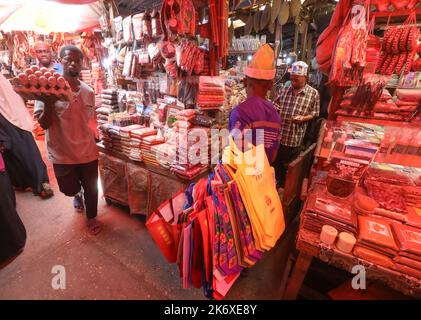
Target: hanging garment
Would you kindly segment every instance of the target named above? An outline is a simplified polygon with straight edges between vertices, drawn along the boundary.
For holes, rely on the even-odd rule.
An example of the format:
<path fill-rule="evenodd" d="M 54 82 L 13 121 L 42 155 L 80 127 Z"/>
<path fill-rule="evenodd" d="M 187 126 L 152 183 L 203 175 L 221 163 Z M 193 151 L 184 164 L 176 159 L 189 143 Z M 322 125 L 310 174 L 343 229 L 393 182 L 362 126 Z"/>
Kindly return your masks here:
<path fill-rule="evenodd" d="M 25 245 L 26 239 L 26 231 L 24 226 L 16 211 L 16 200 L 8 175 L 4 170 L 0 170 L 0 263 L 3 262 L 17 254 Z M 0 163 L 2 157 L 0 153 Z"/>
<path fill-rule="evenodd" d="M 19 128 L 11 123 L 0 113 L 0 143 L 6 148 L 3 155 L 7 171 L 13 186 L 24 189 L 30 187 L 31 187 L 34 193 L 39 194 L 43 189 L 42 184 L 49 181 L 46 165 L 43 161 L 39 150 L 33 137 L 31 132 Z"/>

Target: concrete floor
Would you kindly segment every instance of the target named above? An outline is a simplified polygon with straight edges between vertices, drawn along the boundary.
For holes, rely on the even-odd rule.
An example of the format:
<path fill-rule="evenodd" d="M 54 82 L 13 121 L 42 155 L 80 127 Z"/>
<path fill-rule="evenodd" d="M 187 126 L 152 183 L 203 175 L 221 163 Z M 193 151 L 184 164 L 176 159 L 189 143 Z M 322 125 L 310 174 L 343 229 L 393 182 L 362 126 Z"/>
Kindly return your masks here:
<path fill-rule="evenodd" d="M 146 228 L 144 219 L 132 216 L 118 208 L 106 205 L 102 194 L 99 203 L 99 218 L 104 224 L 104 229 L 98 236 L 91 236 L 86 231 L 84 215 L 74 211 L 71 200 L 60 193 L 51 170 L 51 165 L 48 165 L 52 185 L 56 195 L 47 201 L 33 196 L 31 192 L 17 192 L 17 210 L 27 229 L 27 243 L 22 254 L 0 270 L 0 299 L 166 299 L 189 300 L 205 299 L 200 289 L 182 289 L 182 281 L 178 274 L 177 266 L 168 264 L 162 256 Z M 227 295 L 226 299 L 246 300 L 251 299 L 276 299 L 280 297 L 279 288 L 284 265 L 295 238 L 295 228 L 290 228 L 272 251 L 268 252 L 263 260 L 250 269 L 248 277 L 239 279 Z M 53 277 L 52 268 L 57 265 L 64 266 L 66 271 L 66 290 L 54 290 L 51 285 Z M 40 149 L 44 150 L 41 142 Z"/>

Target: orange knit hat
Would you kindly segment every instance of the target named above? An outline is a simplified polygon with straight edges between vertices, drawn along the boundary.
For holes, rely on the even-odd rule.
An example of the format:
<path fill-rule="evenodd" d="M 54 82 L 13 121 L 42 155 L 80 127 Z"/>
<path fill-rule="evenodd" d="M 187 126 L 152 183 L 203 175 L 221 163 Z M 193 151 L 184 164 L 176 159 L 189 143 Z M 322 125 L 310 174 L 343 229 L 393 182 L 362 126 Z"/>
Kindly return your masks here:
<path fill-rule="evenodd" d="M 263 80 L 271 80 L 275 77 L 276 71 L 274 61 L 275 58 L 273 49 L 267 44 L 265 44 L 259 48 L 259 49 L 254 55 L 249 65 L 245 69 L 245 75 L 251 78 Z"/>

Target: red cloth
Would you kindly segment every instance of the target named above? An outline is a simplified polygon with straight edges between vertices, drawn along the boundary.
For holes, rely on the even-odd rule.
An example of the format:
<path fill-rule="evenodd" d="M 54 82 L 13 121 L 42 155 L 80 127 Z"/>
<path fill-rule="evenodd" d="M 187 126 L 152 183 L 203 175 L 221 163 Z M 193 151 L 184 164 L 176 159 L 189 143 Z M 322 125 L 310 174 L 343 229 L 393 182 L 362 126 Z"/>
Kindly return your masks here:
<path fill-rule="evenodd" d="M 405 225 L 398 223 L 393 223 L 392 225 L 394 234 L 399 244 L 401 250 L 421 257 L 421 231 L 420 229 Z"/>

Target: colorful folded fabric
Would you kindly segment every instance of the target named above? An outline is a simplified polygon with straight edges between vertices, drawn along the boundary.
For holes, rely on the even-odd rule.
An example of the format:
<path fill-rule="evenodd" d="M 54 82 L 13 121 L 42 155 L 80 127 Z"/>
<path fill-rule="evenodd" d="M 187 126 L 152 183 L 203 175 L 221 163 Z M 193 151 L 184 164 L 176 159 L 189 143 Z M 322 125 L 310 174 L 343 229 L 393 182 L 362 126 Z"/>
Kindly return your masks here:
<path fill-rule="evenodd" d="M 393 260 L 388 257 L 377 252 L 360 246 L 355 246 L 354 250 L 353 251 L 354 255 L 362 259 L 384 267 L 387 268 L 393 268 L 394 264 Z"/>
<path fill-rule="evenodd" d="M 416 228 L 398 223 L 392 223 L 392 229 L 396 239 L 399 245 L 400 252 L 404 251 L 405 252 L 421 257 L 421 229 Z"/>
<path fill-rule="evenodd" d="M 388 253 L 389 255 L 396 256 L 396 254 L 399 249 L 394 239 L 391 225 L 383 219 L 379 219 L 371 217 L 359 216 L 358 219 L 359 231 L 358 244 L 372 249 L 376 249 L 380 251 Z"/>

